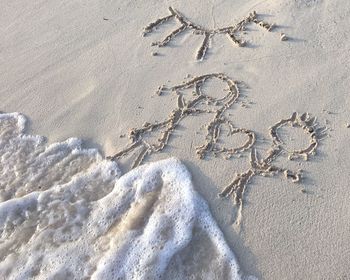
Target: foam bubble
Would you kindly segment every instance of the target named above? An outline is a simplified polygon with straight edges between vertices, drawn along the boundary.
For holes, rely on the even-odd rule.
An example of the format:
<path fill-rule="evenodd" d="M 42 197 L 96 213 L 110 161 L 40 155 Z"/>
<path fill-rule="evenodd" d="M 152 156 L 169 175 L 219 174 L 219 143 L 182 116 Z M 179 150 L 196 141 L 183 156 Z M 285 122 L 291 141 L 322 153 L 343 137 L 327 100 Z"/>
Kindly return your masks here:
<path fill-rule="evenodd" d="M 25 135 L 25 119 L 21 114 L 0 114 L 0 211 L 0 274 L 7 279 L 86 279 L 239 279 L 239 269 L 233 253 L 226 243 L 210 212 L 206 203 L 194 190 L 190 175 L 183 164 L 175 158 L 144 165 L 121 176 L 117 164 L 102 158 L 98 151 L 82 149 L 80 140 L 72 138 L 64 142 L 47 145 L 42 137 Z"/>

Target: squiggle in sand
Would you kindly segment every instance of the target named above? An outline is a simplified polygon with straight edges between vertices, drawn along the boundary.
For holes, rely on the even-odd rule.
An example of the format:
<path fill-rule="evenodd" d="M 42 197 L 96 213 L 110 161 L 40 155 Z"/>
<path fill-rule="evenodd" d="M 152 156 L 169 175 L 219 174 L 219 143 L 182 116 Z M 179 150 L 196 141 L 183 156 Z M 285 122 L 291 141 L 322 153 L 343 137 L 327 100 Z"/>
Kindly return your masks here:
<path fill-rule="evenodd" d="M 136 153 L 136 159 L 133 163 L 132 168 L 141 164 L 147 156 L 162 150 L 167 146 L 173 133 L 183 119 L 200 114 L 214 114 L 213 119 L 206 125 L 207 131 L 204 143 L 196 148 L 196 153 L 200 159 L 204 159 L 208 154 L 221 155 L 227 160 L 235 154 L 243 153 L 250 150 L 250 168 L 246 171 L 235 176 L 219 195 L 224 198 L 232 195 L 239 210 L 236 223 L 240 224 L 244 192 L 248 184 L 254 176 L 274 176 L 281 173 L 294 182 L 299 182 L 302 176 L 302 170 L 294 171 L 283 167 L 275 166 L 274 163 L 278 157 L 286 156 L 291 160 L 298 158 L 306 159 L 315 153 L 320 141 L 325 135 L 325 128 L 319 127 L 315 118 L 306 113 L 300 115 L 295 112 L 287 119 L 283 119 L 270 127 L 271 148 L 267 152 L 265 157 L 259 157 L 254 146 L 256 139 L 255 133 L 248 129 L 235 127 L 225 114 L 238 100 L 240 94 L 239 83 L 233 80 L 223 73 L 213 73 L 196 77 L 179 85 L 168 87 L 160 86 L 156 94 L 161 95 L 167 91 L 177 95 L 177 108 L 172 111 L 167 119 L 161 122 L 151 123 L 146 122 L 141 128 L 134 128 L 129 131 L 129 144 L 119 152 L 109 158 L 113 160 L 118 160 L 132 153 Z M 289 151 L 280 138 L 278 130 L 287 125 L 301 128 L 310 139 L 309 146 L 295 150 Z M 246 135 L 246 141 L 237 147 L 231 148 L 222 146 L 218 142 L 224 124 L 229 128 L 229 136 L 236 134 L 242 134 Z M 203 93 L 202 88 L 210 80 L 219 80 L 226 86 L 224 98 L 216 98 Z M 157 144 L 150 144 L 145 137 L 155 134 L 159 135 Z M 183 90 L 193 89 L 193 97 L 189 100 L 184 99 Z M 217 109 L 207 109 L 202 107 L 207 104 L 214 105 Z"/>
<path fill-rule="evenodd" d="M 152 32 L 156 28 L 172 19 L 176 19 L 181 25 L 164 38 L 162 41 L 152 43 L 152 46 L 164 47 L 179 34 L 187 30 L 192 30 L 194 34 L 204 36 L 203 42 L 197 51 L 196 58 L 198 60 L 203 60 L 205 57 L 209 48 L 210 41 L 212 37 L 219 34 L 226 35 L 232 42 L 240 47 L 244 47 L 248 43 L 244 40 L 239 38 L 239 34 L 242 34 L 246 29 L 249 24 L 253 23 L 258 25 L 262 27 L 268 31 L 271 31 L 275 25 L 266 22 L 258 19 L 258 15 L 255 11 L 251 13 L 236 24 L 229 26 L 221 28 L 213 29 L 208 29 L 199 25 L 194 23 L 185 17 L 179 12 L 170 6 L 169 8 L 170 15 L 160 18 L 146 26 L 144 29 L 143 36 L 144 36 Z M 286 35 L 282 33 L 281 36 L 281 40 L 285 40 L 287 39 Z"/>

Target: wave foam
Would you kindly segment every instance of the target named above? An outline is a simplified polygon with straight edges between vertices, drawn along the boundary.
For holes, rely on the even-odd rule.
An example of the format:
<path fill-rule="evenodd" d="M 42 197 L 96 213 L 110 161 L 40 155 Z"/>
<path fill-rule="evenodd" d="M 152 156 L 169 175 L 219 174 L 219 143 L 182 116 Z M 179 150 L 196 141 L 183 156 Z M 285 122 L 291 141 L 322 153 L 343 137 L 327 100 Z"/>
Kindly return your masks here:
<path fill-rule="evenodd" d="M 25 135 L 25 118 L 19 114 L 0 114 L 0 272 L 6 279 L 89 279 L 239 279 L 239 269 L 233 253 L 226 243 L 222 234 L 211 215 L 206 203 L 194 190 L 189 173 L 181 162 L 174 158 L 145 165 L 133 170 L 122 176 L 116 163 L 103 159 L 96 150 L 82 149 L 79 139 L 69 139 L 64 142 L 47 145 L 42 137 Z"/>

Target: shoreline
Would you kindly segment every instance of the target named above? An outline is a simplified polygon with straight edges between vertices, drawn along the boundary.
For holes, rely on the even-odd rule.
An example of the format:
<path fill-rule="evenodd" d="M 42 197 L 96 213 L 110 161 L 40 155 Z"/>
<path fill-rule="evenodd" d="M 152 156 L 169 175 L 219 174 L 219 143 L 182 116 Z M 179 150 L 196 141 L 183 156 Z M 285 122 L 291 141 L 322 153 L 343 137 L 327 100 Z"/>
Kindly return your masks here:
<path fill-rule="evenodd" d="M 226 116 L 236 128 L 244 128 L 256 134 L 256 150 L 263 157 L 270 147 L 269 127 L 296 112 L 307 112 L 316 117 L 320 126 L 327 127 L 327 138 L 321 141 L 315 155 L 304 161 L 290 161 L 284 156 L 276 160 L 276 164 L 293 170 L 304 169 L 304 176 L 299 184 L 294 184 L 282 175 L 269 177 L 256 176 L 247 184 L 242 211 L 242 226 L 238 231 L 233 225 L 237 210 L 231 199 L 222 199 L 217 196 L 235 175 L 249 169 L 249 153 L 245 152 L 228 160 L 210 155 L 209 159 L 197 160 L 195 147 L 202 145 L 207 133 L 205 126 L 213 119 L 213 114 L 195 115 L 181 122 L 164 150 L 149 157 L 146 162 L 153 162 L 173 156 L 180 158 L 192 175 L 194 188 L 207 201 L 211 212 L 235 255 L 244 274 L 264 279 L 347 279 L 350 275 L 346 260 L 350 258 L 350 249 L 347 234 L 350 230 L 350 208 L 347 201 L 350 161 L 345 155 L 350 153 L 348 143 L 350 129 L 346 126 L 350 121 L 348 86 L 350 74 L 348 52 L 350 45 L 347 28 L 350 6 L 345 0 L 329 1 L 288 0 L 271 3 L 252 0 L 233 3 L 225 1 L 211 5 L 198 1 L 188 4 L 175 1 L 128 2 L 110 3 L 46 2 L 39 6 L 15 1 L 4 8 L 5 14 L 0 20 L 3 28 L 0 32 L 3 38 L 0 48 L 1 73 L 0 92 L 1 112 L 21 112 L 29 118 L 28 134 L 45 135 L 49 143 L 60 142 L 72 136 L 82 139 L 87 148 L 97 148 L 105 156 L 113 155 L 128 143 L 127 133 L 129 129 L 142 127 L 145 122 L 153 123 L 166 119 L 178 103 L 177 96 L 170 93 L 159 96 L 155 94 L 160 86 L 172 87 L 192 78 L 210 73 L 223 73 L 241 85 L 241 97 L 226 111 Z M 204 38 L 188 32 L 181 32 L 164 47 L 156 48 L 151 43 L 162 39 L 178 25 L 170 21 L 148 36 L 142 37 L 142 29 L 155 19 L 165 17 L 170 4 L 192 22 L 210 29 L 229 26 L 255 9 L 264 21 L 276 23 L 275 30 L 268 32 L 259 26 L 249 24 L 247 34 L 241 35 L 249 44 L 245 47 L 235 46 L 223 35 L 213 37 L 202 61 L 196 61 L 196 53 Z M 308 143 L 297 128 L 283 129 L 282 137 L 290 146 Z M 219 139 L 218 143 L 226 147 L 237 147 L 246 138 L 237 136 Z M 212 82 L 202 90 L 207 94 L 222 94 L 222 84 Z M 183 94 L 185 100 L 190 100 L 192 92 L 188 91 Z M 281 42 L 280 32 L 287 34 L 288 40 Z"/>

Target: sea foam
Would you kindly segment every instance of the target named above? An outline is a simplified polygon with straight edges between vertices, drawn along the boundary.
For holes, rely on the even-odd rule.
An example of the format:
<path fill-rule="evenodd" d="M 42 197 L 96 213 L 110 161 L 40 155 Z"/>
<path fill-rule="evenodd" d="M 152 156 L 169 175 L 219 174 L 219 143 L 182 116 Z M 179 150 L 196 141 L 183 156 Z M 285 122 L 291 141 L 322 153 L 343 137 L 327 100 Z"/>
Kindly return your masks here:
<path fill-rule="evenodd" d="M 25 117 L 19 114 L 0 114 L 0 274 L 6 279 L 226 279 L 240 279 L 239 268 L 234 255 L 215 222 L 206 203 L 194 189 L 189 172 L 179 160 L 174 158 L 144 165 L 127 173 L 122 176 L 116 163 L 105 159 L 94 149 L 83 149 L 80 140 L 71 138 L 64 142 L 48 145 L 43 137 L 29 135 L 25 134 Z"/>

